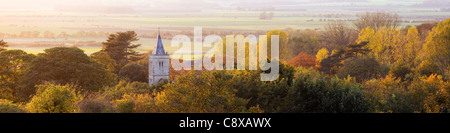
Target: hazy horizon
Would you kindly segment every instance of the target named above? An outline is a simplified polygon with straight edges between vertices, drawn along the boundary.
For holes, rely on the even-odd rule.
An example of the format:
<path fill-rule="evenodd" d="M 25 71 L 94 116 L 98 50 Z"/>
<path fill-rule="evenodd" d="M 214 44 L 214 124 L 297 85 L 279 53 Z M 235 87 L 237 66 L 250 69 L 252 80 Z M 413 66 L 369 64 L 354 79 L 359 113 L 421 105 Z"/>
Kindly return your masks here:
<path fill-rule="evenodd" d="M 56 0 L 25 0 L 11 1 L 1 0 L 0 10 L 20 11 L 33 10 L 67 11 L 74 12 L 85 12 L 86 8 L 96 6 L 98 11 L 102 9 L 107 10 L 122 10 L 126 8 L 131 8 L 135 10 L 139 13 L 140 10 L 167 11 L 171 10 L 184 11 L 182 9 L 199 9 L 203 10 L 216 9 L 233 9 L 238 7 L 259 8 L 266 8 L 271 7 L 275 9 L 280 6 L 323 6 L 323 7 L 340 5 L 365 6 L 408 6 L 424 4 L 433 5 L 437 8 L 445 7 L 449 6 L 449 2 L 444 0 L 276 0 L 278 1 L 270 0 L 248 0 L 244 2 L 236 0 L 223 1 L 217 0 L 191 0 L 187 1 L 183 0 Z"/>

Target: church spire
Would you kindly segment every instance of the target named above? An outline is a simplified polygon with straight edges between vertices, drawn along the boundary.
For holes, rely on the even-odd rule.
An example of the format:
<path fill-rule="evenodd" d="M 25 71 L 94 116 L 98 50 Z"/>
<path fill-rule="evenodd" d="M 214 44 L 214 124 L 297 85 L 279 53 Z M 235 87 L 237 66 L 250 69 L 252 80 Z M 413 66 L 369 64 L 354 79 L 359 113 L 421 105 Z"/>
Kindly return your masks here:
<path fill-rule="evenodd" d="M 160 28 L 158 27 L 157 43 L 154 49 L 152 54 L 157 55 L 164 55 L 166 54 L 163 43 L 162 42 L 161 36 L 160 33 Z"/>

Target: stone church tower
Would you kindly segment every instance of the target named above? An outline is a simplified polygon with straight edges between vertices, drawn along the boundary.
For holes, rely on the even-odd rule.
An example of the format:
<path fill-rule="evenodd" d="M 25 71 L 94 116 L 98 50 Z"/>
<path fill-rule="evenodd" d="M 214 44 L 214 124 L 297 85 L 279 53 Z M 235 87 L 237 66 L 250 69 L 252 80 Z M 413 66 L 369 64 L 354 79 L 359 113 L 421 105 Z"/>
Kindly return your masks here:
<path fill-rule="evenodd" d="M 149 54 L 149 85 L 156 84 L 164 79 L 170 80 L 169 79 L 169 54 L 165 51 L 164 46 L 162 42 L 161 37 L 158 30 L 157 41 L 157 43 L 154 49 L 153 50 L 152 54 Z"/>

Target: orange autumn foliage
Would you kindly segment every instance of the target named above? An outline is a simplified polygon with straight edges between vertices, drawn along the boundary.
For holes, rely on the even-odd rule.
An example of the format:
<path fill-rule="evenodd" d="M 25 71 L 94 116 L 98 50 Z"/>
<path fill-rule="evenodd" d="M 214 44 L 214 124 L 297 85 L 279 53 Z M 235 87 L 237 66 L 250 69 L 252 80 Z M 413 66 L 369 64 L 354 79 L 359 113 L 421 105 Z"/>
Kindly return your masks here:
<path fill-rule="evenodd" d="M 300 52 L 296 57 L 292 58 L 288 61 L 288 65 L 289 64 L 293 66 L 297 67 L 301 66 L 307 68 L 314 67 L 316 62 L 316 57 L 314 56 L 312 56 L 302 52 Z"/>

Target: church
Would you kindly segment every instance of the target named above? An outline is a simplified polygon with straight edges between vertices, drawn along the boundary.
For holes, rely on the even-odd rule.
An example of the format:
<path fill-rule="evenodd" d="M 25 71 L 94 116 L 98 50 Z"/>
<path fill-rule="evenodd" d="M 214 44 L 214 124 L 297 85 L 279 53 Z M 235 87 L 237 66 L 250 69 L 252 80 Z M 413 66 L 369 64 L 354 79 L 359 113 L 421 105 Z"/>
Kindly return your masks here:
<path fill-rule="evenodd" d="M 170 60 L 169 54 L 165 51 L 164 46 L 159 32 L 158 30 L 157 41 L 157 42 L 151 54 L 149 54 L 149 85 L 155 84 L 155 85 L 159 82 L 165 79 L 169 80 L 169 58 Z"/>

